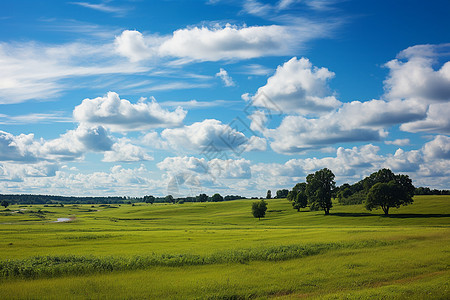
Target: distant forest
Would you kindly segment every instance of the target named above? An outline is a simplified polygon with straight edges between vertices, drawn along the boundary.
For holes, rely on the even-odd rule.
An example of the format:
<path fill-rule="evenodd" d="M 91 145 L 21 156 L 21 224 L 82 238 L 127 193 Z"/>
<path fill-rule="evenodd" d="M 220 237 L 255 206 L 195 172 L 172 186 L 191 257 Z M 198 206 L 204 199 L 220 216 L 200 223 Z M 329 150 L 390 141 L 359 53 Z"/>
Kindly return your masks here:
<path fill-rule="evenodd" d="M 141 202 L 149 202 L 145 199 L 149 196 L 139 197 L 114 196 L 104 197 L 81 197 L 65 196 L 45 195 L 23 194 L 0 194 L 0 202 L 6 201 L 10 204 L 131 204 Z M 171 201 L 168 201 L 167 196 L 165 197 L 154 197 L 154 203 L 161 203 L 170 202 L 174 203 L 193 202 L 201 202 L 198 197 L 190 197 L 176 198 Z M 223 197 L 221 201 L 227 201 L 246 198 L 238 195 L 228 195 Z M 212 201 L 212 198 L 206 196 L 206 201 Z"/>

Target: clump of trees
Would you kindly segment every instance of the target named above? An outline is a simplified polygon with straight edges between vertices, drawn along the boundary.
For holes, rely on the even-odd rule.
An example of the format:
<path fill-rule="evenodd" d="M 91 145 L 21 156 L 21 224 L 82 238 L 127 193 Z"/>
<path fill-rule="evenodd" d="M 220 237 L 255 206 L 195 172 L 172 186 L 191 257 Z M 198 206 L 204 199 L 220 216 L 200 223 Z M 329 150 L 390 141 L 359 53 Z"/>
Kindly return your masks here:
<path fill-rule="evenodd" d="M 261 200 L 252 203 L 252 213 L 254 217 L 260 219 L 265 217 L 265 215 L 267 208 L 267 202 L 263 201 L 265 200 Z"/>
<path fill-rule="evenodd" d="M 336 188 L 334 180 L 335 176 L 330 169 L 324 168 L 306 177 L 306 183 L 298 183 L 294 187 L 288 194 L 287 199 L 292 202 L 293 208 L 299 210 L 309 205 L 310 210 L 324 210 L 326 216 L 332 207 L 332 198 L 336 196 L 341 204 L 360 204 L 364 202 L 366 209 L 370 210 L 381 208 L 387 216 L 391 207 L 397 207 L 414 203 L 412 198 L 417 191 L 408 175 L 401 174 L 397 175 L 388 169 L 381 169 L 360 181 L 352 185 L 344 184 L 340 187 Z"/>
<path fill-rule="evenodd" d="M 4 207 L 5 209 L 9 206 L 9 202 L 5 200 L 1 201 L 1 204 L 0 205 Z"/>
<path fill-rule="evenodd" d="M 286 198 L 289 192 L 289 190 L 285 189 L 281 189 L 283 190 L 278 190 L 277 189 L 275 198 L 279 198 L 278 199 L 282 198 Z"/>

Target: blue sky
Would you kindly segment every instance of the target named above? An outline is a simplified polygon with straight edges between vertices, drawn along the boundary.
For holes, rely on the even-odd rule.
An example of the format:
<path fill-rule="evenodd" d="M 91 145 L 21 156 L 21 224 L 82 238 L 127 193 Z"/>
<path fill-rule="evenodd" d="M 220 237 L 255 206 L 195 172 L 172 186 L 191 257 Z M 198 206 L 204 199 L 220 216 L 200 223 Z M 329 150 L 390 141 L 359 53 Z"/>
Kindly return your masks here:
<path fill-rule="evenodd" d="M 245 196 L 264 196 L 268 189 L 290 188 L 314 171 L 326 167 L 334 172 L 338 184 L 355 182 L 384 167 L 410 175 L 415 185 L 449 189 L 450 167 L 450 35 L 450 3 L 446 1 L 360 1 L 320 0 L 240 1 L 228 0 L 182 1 L 17 1 L 0 2 L 0 186 L 0 193 L 32 193 L 66 195 L 192 196 L 201 193 L 239 194 Z"/>

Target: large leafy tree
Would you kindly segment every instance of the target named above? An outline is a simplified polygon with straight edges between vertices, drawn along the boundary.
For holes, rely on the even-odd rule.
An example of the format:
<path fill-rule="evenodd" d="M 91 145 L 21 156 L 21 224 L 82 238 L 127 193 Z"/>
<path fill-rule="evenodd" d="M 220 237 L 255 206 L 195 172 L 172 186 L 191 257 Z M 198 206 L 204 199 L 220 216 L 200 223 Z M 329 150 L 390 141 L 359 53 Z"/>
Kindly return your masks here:
<path fill-rule="evenodd" d="M 267 202 L 266 202 L 263 200 L 260 201 L 254 202 L 252 204 L 252 213 L 255 218 L 259 218 L 260 221 L 260 219 L 265 217 L 265 215 L 267 208 Z"/>
<path fill-rule="evenodd" d="M 387 182 L 379 182 L 373 185 L 370 189 L 367 195 L 366 204 L 366 209 L 370 210 L 379 208 L 381 207 L 385 215 L 389 215 L 389 209 L 392 207 L 398 208 L 403 205 L 407 205 L 413 203 L 413 197 L 415 189 L 409 176 L 405 175 L 394 175 L 394 179 Z"/>
<path fill-rule="evenodd" d="M 293 188 L 288 194 L 287 199 L 290 201 L 292 201 L 292 205 L 294 209 L 300 210 L 300 208 L 304 208 L 308 205 L 307 204 L 306 183 L 297 183 Z"/>
<path fill-rule="evenodd" d="M 307 183 L 306 186 L 306 193 L 311 210 L 317 210 L 321 209 L 325 211 L 325 215 L 329 215 L 329 212 L 332 206 L 332 202 L 331 199 L 333 190 L 335 187 L 335 182 L 334 180 L 335 176 L 331 170 L 325 168 L 318 171 L 313 174 L 309 174 L 306 178 Z"/>
<path fill-rule="evenodd" d="M 271 191 L 272 190 L 268 190 L 267 192 L 266 199 L 271 199 L 272 198 Z"/>

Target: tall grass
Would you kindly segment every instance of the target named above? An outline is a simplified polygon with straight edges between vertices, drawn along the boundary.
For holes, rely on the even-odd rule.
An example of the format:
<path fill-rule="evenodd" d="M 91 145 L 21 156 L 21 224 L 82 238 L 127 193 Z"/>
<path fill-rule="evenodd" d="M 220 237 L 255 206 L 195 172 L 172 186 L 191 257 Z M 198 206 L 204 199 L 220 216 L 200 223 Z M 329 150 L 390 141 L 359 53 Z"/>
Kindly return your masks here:
<path fill-rule="evenodd" d="M 330 251 L 340 249 L 352 249 L 369 248 L 393 244 L 393 241 L 365 240 L 365 241 L 333 243 L 323 243 L 303 245 L 275 246 L 271 247 L 255 248 L 222 251 L 207 255 L 180 254 L 176 255 L 170 254 L 153 254 L 146 256 L 133 256 L 129 257 L 111 256 L 104 257 L 86 256 L 67 255 L 57 256 L 36 256 L 23 259 L 0 261 L 0 278 L 9 278 L 13 277 L 26 278 L 53 277 L 68 275 L 79 275 L 84 274 L 143 269 L 155 266 L 161 266 L 178 267 L 192 265 L 204 265 L 230 263 L 248 263 L 252 261 L 279 261 L 316 255 Z"/>

